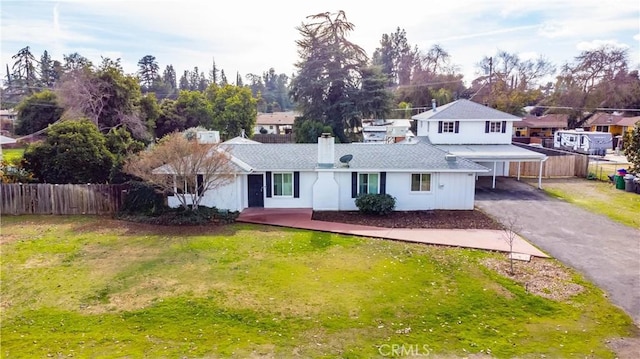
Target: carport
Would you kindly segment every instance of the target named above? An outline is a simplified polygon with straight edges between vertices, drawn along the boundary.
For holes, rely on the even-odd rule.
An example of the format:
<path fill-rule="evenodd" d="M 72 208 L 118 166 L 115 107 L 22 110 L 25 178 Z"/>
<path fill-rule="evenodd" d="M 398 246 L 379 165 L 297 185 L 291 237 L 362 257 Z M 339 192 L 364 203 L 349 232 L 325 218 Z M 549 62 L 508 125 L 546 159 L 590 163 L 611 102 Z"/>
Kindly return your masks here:
<path fill-rule="evenodd" d="M 522 162 L 539 162 L 538 184 L 538 188 L 542 188 L 542 174 L 543 164 L 547 159 L 547 155 L 536 152 L 517 146 L 510 144 L 499 144 L 497 145 L 434 145 L 438 148 L 453 154 L 475 162 L 485 166 L 490 165 L 492 169 L 492 188 L 495 188 L 498 164 L 503 164 L 503 176 L 508 175 L 508 165 L 512 162 L 518 163 L 517 175 L 518 181 L 520 178 L 520 166 Z"/>

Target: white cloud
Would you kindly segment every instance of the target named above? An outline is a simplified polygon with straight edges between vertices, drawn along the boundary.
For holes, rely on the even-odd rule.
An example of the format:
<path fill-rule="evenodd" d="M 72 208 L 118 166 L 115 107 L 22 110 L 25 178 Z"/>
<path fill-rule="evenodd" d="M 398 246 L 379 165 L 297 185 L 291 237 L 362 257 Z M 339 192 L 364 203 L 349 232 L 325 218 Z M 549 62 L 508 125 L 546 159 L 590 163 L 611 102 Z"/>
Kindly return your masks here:
<path fill-rule="evenodd" d="M 604 46 L 609 46 L 621 49 L 628 49 L 631 47 L 627 44 L 621 43 L 614 39 L 610 39 L 608 40 L 600 40 L 584 41 L 577 44 L 576 47 L 579 51 L 587 51 L 594 50 L 600 48 Z"/>

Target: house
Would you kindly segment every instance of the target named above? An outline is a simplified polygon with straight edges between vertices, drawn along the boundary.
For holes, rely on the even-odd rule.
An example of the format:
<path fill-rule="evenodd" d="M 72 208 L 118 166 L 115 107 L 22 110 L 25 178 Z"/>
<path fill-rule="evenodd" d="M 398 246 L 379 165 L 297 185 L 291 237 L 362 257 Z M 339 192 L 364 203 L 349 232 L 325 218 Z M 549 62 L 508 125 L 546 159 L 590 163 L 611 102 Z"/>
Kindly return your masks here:
<path fill-rule="evenodd" d="M 624 132 L 632 130 L 636 122 L 640 122 L 640 116 L 632 117 L 625 117 L 621 114 L 616 112 L 610 114 L 608 113 L 598 112 L 588 119 L 585 125 L 585 131 L 610 132 L 613 136 L 622 135 Z"/>
<path fill-rule="evenodd" d="M 357 210 L 354 199 L 361 193 L 388 193 L 396 198 L 396 210 L 428 210 L 437 209 L 470 210 L 474 208 L 475 175 L 489 170 L 473 162 L 447 153 L 423 141 L 411 141 L 404 144 L 336 144 L 330 134 L 323 134 L 317 144 L 264 144 L 245 139 L 234 139 L 221 144 L 221 148 L 227 151 L 233 170 L 234 180 L 229 184 L 204 193 L 200 204 L 230 210 L 242 210 L 249 207 L 280 208 L 312 208 L 316 210 Z M 179 206 L 177 198 L 169 196 L 169 206 Z"/>
<path fill-rule="evenodd" d="M 254 130 L 254 134 L 288 134 L 292 132 L 294 121 L 296 117 L 300 116 L 300 114 L 293 111 L 287 112 L 258 113 Z"/>
<path fill-rule="evenodd" d="M 492 175 L 494 188 L 496 176 L 507 176 L 510 162 L 540 162 L 540 175 L 546 155 L 525 149 L 511 144 L 513 125 L 519 118 L 467 100 L 459 100 L 440 107 L 433 105 L 432 109 L 413 117 L 417 122 L 417 135 L 396 143 L 362 143 L 336 144 L 331 134 L 323 134 L 316 144 L 284 144 L 260 143 L 244 138 L 232 139 L 219 145 L 228 156 L 232 168 L 233 182 L 204 193 L 200 203 L 207 206 L 239 211 L 251 207 L 278 208 L 311 208 L 315 210 L 356 210 L 355 198 L 362 193 L 386 193 L 396 198 L 396 210 L 433 210 L 437 209 L 470 210 L 474 208 L 475 184 L 478 176 Z M 179 206 L 179 201 L 173 196 L 168 196 L 170 206 Z"/>
<path fill-rule="evenodd" d="M 363 137 L 363 142 L 368 143 L 394 143 L 402 141 L 409 137 L 414 137 L 414 134 L 410 131 L 411 124 L 411 120 L 403 119 L 385 119 L 387 120 L 378 119 L 376 120 L 363 121 L 362 129 Z"/>
<path fill-rule="evenodd" d="M 13 109 L 0 109 L 0 132 L 3 134 L 10 134 L 14 133 L 15 125 L 17 118 L 17 112 Z"/>
<path fill-rule="evenodd" d="M 568 129 L 568 114 L 548 114 L 543 116 L 527 115 L 518 121 L 514 121 L 513 128 L 514 137 L 553 137 L 553 134 L 558 130 Z"/>
<path fill-rule="evenodd" d="M 417 138 L 426 137 L 431 144 L 444 151 L 466 159 L 472 160 L 478 164 L 491 169 L 489 173 L 481 173 L 477 175 L 491 175 L 493 179 L 494 188 L 496 176 L 508 176 L 511 162 L 518 163 L 518 179 L 520 175 L 520 162 L 540 162 L 538 184 L 541 189 L 541 182 L 543 162 L 547 159 L 546 155 L 519 147 L 512 144 L 513 124 L 520 118 L 465 99 L 461 99 L 437 108 L 435 99 L 432 103 L 432 109 L 412 117 L 417 123 Z"/>

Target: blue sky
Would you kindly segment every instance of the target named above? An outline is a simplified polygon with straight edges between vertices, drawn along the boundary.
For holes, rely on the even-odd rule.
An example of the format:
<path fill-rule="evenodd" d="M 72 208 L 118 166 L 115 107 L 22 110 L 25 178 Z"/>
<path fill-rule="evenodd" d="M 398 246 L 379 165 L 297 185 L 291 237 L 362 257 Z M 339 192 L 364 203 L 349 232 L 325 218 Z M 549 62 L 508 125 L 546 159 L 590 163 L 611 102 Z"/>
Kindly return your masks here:
<path fill-rule="evenodd" d="M 12 65 L 11 56 L 27 45 L 38 59 L 45 49 L 56 59 L 62 60 L 62 55 L 77 52 L 98 64 L 101 56 L 121 59 L 125 72 L 135 73 L 139 59 L 148 54 L 156 57 L 161 69 L 171 63 L 179 74 L 196 66 L 207 74 L 214 57 L 218 68 L 222 68 L 231 81 L 238 70 L 242 76 L 251 73 L 260 74 L 272 67 L 279 73 L 292 74 L 298 59 L 295 41 L 300 38 L 296 28 L 311 14 L 344 10 L 349 21 L 356 26 L 349 39 L 364 48 L 370 56 L 378 45 L 382 34 L 394 32 L 397 27 L 405 28 L 409 42 L 425 52 L 434 44 L 439 44 L 448 51 L 469 84 L 476 75 L 475 64 L 485 56 L 493 56 L 499 50 L 515 53 L 526 59 L 543 55 L 559 67 L 583 51 L 605 44 L 627 48 L 631 68 L 638 68 L 640 60 L 640 0 L 605 1 L 601 0 L 557 1 L 503 0 L 423 2 L 403 1 L 373 3 L 339 0 L 307 1 L 299 0 L 271 1 L 235 0 L 222 2 L 201 0 L 180 0 L 149 1 L 139 0 L 58 1 L 0 0 L 1 67 L 4 78 L 6 64 Z"/>

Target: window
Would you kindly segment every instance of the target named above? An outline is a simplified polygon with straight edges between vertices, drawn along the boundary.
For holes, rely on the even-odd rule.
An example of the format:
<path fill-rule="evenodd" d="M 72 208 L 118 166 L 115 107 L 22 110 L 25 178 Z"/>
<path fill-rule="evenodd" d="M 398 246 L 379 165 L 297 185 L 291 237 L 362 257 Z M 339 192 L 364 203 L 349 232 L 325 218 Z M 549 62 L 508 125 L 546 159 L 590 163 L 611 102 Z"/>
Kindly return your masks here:
<path fill-rule="evenodd" d="M 502 122 L 496 121 L 490 121 L 489 132 L 492 133 L 501 133 L 502 131 Z"/>
<path fill-rule="evenodd" d="M 359 182 L 358 191 L 359 194 L 378 194 L 379 182 L 379 175 L 376 173 L 360 173 L 358 177 Z"/>
<path fill-rule="evenodd" d="M 411 192 L 426 192 L 430 191 L 431 183 L 431 174 L 412 174 L 411 181 Z"/>
<path fill-rule="evenodd" d="M 443 121 L 442 124 L 442 132 L 445 133 L 455 133 L 455 122 L 449 121 L 447 122 Z"/>
<path fill-rule="evenodd" d="M 202 195 L 203 191 L 199 189 L 202 185 L 203 178 L 202 175 L 197 175 L 196 179 L 190 176 L 174 176 L 175 192 L 179 194 L 193 194 L 198 193 L 198 195 Z"/>
<path fill-rule="evenodd" d="M 273 192 L 274 196 L 283 196 L 281 197 L 289 196 L 293 196 L 293 173 L 273 173 Z"/>
<path fill-rule="evenodd" d="M 605 125 L 603 126 L 596 126 L 596 131 L 601 132 L 609 132 L 609 126 Z"/>

